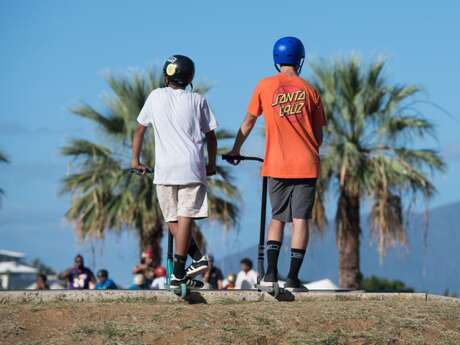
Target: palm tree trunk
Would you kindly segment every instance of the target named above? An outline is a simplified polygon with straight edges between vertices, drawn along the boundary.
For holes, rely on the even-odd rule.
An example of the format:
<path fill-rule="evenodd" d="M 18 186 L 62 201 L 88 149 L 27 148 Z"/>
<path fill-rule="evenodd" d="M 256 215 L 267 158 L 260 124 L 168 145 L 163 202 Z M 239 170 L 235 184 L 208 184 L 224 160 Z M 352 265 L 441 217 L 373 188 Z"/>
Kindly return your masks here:
<path fill-rule="evenodd" d="M 139 241 L 140 249 L 141 253 L 147 250 L 152 250 L 153 256 L 153 265 L 156 266 L 161 264 L 162 254 L 161 242 L 163 235 L 163 227 L 161 223 L 156 223 L 152 228 L 145 230 L 141 230 L 139 233 Z"/>
<path fill-rule="evenodd" d="M 342 189 L 340 195 L 338 205 L 336 220 L 337 242 L 339 253 L 339 284 L 341 288 L 358 289 L 360 285 L 360 236 L 361 232 L 360 223 L 360 200 L 359 195 L 353 195 Z"/>

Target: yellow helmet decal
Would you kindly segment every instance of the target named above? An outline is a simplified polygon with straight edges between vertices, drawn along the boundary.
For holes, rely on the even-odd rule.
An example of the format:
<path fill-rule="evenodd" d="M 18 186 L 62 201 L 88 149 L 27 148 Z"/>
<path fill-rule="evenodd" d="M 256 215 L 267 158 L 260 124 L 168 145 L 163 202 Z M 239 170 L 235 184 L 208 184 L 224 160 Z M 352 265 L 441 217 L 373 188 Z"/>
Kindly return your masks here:
<path fill-rule="evenodd" d="M 177 66 L 176 64 L 171 63 L 170 65 L 169 63 L 166 69 L 166 74 L 169 76 L 173 76 L 175 74 Z"/>

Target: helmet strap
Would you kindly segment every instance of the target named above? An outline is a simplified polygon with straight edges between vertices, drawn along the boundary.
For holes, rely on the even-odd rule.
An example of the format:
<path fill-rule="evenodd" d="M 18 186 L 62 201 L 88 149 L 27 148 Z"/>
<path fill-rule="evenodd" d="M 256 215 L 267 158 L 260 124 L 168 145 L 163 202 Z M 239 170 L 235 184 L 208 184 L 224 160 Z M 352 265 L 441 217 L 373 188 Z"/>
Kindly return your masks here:
<path fill-rule="evenodd" d="M 297 73 L 300 75 L 305 59 L 303 57 L 300 63 L 298 68 L 297 69 Z"/>
<path fill-rule="evenodd" d="M 280 72 L 280 68 L 278 64 L 275 63 L 274 65 L 277 71 Z"/>

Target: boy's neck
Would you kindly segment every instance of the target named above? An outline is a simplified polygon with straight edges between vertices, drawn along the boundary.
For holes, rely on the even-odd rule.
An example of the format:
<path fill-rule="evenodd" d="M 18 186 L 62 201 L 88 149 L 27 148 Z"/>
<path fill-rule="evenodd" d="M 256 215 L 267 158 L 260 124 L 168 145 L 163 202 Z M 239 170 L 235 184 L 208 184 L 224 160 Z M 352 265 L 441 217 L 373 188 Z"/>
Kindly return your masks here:
<path fill-rule="evenodd" d="M 298 76 L 296 69 L 292 66 L 281 66 L 280 71 L 283 75 L 290 77 L 294 76 Z"/>
<path fill-rule="evenodd" d="M 178 89 L 185 90 L 185 87 L 177 85 L 172 83 L 168 83 L 168 87 L 172 88 L 173 89 Z"/>

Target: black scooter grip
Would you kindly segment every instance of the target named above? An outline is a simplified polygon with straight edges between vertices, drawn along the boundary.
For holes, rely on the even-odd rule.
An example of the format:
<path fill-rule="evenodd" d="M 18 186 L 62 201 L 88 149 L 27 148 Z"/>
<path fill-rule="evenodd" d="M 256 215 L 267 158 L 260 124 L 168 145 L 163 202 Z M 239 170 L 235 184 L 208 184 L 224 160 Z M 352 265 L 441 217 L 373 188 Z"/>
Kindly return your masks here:
<path fill-rule="evenodd" d="M 130 173 L 134 173 L 138 175 L 141 175 L 141 169 L 137 169 L 131 168 L 129 170 Z M 147 168 L 149 167 L 145 168 L 145 173 L 148 174 L 153 174 L 154 172 L 153 168 Z"/>
<path fill-rule="evenodd" d="M 229 155 L 224 154 L 223 156 L 222 154 L 222 159 L 228 161 L 235 160 L 233 161 L 238 161 L 249 160 L 263 162 L 263 159 L 258 157 L 243 156 L 241 155 L 237 156 Z"/>

